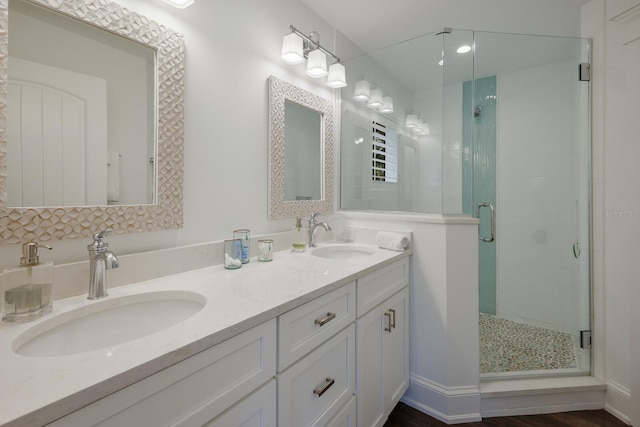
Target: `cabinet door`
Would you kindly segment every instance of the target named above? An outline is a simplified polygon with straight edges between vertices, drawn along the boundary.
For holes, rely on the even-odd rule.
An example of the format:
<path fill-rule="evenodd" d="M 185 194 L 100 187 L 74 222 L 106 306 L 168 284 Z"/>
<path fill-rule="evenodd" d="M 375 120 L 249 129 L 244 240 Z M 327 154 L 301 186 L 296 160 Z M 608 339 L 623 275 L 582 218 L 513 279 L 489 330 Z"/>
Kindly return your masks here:
<path fill-rule="evenodd" d="M 408 287 L 383 302 L 357 321 L 357 370 L 356 374 L 357 396 L 357 427 L 379 427 L 383 425 L 391 411 L 408 388 L 409 363 L 408 304 Z"/>
<path fill-rule="evenodd" d="M 388 308 L 385 322 L 391 321 L 391 333 L 388 332 L 384 334 L 383 351 L 383 357 L 384 361 L 383 370 L 384 399 L 385 403 L 385 420 L 398 402 L 407 389 L 409 384 L 409 338 L 408 315 L 408 288 L 406 288 L 388 300 L 383 306 Z"/>
<path fill-rule="evenodd" d="M 276 381 L 273 379 L 260 389 L 247 397 L 214 420 L 204 425 L 204 427 L 272 427 L 276 425 Z"/>
<path fill-rule="evenodd" d="M 380 427 L 384 422 L 384 402 L 382 376 L 383 355 L 382 351 L 383 346 L 384 325 L 386 307 L 383 303 L 356 321 L 356 350 L 357 358 L 356 367 L 357 427 Z"/>

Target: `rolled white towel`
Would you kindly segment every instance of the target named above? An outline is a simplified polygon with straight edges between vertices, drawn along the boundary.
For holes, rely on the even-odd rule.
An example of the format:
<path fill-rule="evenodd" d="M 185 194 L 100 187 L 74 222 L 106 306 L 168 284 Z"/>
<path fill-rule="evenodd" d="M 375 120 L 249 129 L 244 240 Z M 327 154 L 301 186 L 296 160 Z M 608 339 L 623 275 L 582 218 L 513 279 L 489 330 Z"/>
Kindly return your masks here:
<path fill-rule="evenodd" d="M 381 248 L 388 249 L 396 251 L 404 251 L 408 247 L 409 243 L 409 239 L 406 235 L 399 233 L 383 231 L 379 231 L 376 236 L 376 244 Z"/>

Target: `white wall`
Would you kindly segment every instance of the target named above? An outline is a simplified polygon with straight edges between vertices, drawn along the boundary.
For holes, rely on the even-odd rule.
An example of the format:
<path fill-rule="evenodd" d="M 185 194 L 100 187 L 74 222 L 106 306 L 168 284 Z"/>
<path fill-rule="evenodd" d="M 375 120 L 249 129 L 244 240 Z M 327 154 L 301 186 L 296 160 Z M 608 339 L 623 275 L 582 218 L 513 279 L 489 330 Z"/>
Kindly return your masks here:
<path fill-rule="evenodd" d="M 640 179 L 640 170 L 637 166 L 640 150 L 637 140 L 640 132 L 640 85 L 637 80 L 637 70 L 640 65 L 640 22 L 637 14 L 624 22 L 608 20 L 637 2 L 630 0 L 594 0 L 583 8 L 583 33 L 594 39 L 593 84 L 593 209 L 594 307 L 594 366 L 596 375 L 606 380 L 608 386 L 606 409 L 622 419 L 636 425 L 640 424 L 640 372 L 637 365 L 640 358 L 640 336 L 638 311 L 633 307 L 640 299 L 638 283 L 640 276 L 640 249 L 636 243 L 640 232 L 640 201 L 636 186 Z"/>

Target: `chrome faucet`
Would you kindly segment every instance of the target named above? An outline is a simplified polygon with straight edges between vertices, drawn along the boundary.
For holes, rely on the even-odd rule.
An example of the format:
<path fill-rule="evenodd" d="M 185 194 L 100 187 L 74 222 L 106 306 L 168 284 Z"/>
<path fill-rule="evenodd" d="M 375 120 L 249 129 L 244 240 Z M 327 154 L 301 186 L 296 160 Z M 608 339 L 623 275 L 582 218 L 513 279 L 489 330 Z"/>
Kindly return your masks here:
<path fill-rule="evenodd" d="M 308 247 L 316 247 L 316 234 L 318 227 L 323 227 L 327 231 L 332 231 L 331 227 L 325 222 L 317 222 L 316 216 L 320 213 L 316 213 L 310 216 L 309 223 L 309 242 Z"/>
<path fill-rule="evenodd" d="M 89 286 L 88 299 L 98 299 L 108 296 L 106 278 L 106 269 L 118 268 L 118 259 L 108 248 L 108 244 L 103 241 L 104 237 L 111 233 L 112 229 L 106 228 L 105 230 L 92 236 L 94 240 L 92 244 L 87 246 L 90 258 L 90 281 Z"/>

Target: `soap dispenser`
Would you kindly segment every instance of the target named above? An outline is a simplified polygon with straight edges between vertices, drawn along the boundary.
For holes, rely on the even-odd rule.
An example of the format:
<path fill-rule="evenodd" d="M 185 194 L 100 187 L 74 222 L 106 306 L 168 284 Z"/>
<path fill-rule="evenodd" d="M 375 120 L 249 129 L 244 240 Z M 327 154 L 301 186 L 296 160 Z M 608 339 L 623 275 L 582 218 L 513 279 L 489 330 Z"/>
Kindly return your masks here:
<path fill-rule="evenodd" d="M 291 251 L 296 252 L 305 252 L 307 244 L 306 242 L 308 238 L 308 230 L 302 226 L 302 218 L 297 216 L 295 225 L 292 230 L 291 235 Z"/>
<path fill-rule="evenodd" d="M 50 246 L 30 242 L 22 245 L 22 254 L 19 267 L 8 268 L 3 271 L 3 312 L 2 321 L 21 322 L 33 320 L 52 310 L 53 262 L 39 263 L 38 248 L 45 248 L 51 250 Z"/>

